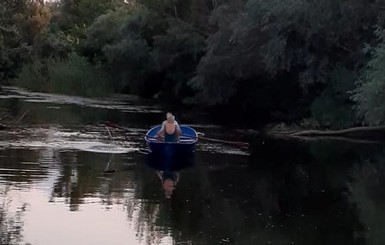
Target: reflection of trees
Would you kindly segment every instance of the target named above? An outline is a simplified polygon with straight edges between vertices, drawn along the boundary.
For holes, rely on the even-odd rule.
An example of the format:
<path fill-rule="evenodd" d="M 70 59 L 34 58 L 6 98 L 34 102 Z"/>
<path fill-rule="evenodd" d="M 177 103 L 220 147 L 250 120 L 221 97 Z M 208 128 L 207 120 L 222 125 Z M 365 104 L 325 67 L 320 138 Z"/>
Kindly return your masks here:
<path fill-rule="evenodd" d="M 365 227 L 365 236 L 366 244 L 371 245 L 380 245 L 385 244 L 385 236 L 383 230 L 385 226 L 385 165 L 384 167 L 385 158 L 384 151 L 381 155 L 376 155 L 366 158 L 356 165 L 352 172 L 353 172 L 353 179 L 350 186 L 350 195 L 352 203 L 357 205 L 360 217 Z"/>
<path fill-rule="evenodd" d="M 158 237 L 172 236 L 176 244 L 185 242 L 193 244 L 265 244 L 269 243 L 274 244 L 338 244 L 362 244 L 363 227 L 355 205 L 351 204 L 346 195 L 352 166 L 364 155 L 373 154 L 377 149 L 355 145 L 342 146 L 340 142 L 318 142 L 305 144 L 289 142 L 267 142 L 258 149 L 254 149 L 247 166 L 241 158 L 198 152 L 198 164 L 194 169 L 181 173 L 181 180 L 171 201 L 164 200 L 155 175 L 152 179 L 137 178 L 137 198 L 143 200 L 139 205 L 141 210 L 138 215 L 137 230 L 142 236 L 151 233 Z M 155 239 L 147 244 L 156 244 Z M 153 222 L 152 226 L 147 226 Z"/>
<path fill-rule="evenodd" d="M 159 216 L 162 212 L 161 208 L 163 207 L 159 200 L 164 196 L 159 183 L 159 178 L 156 176 L 155 171 L 148 169 L 145 165 L 146 157 L 140 157 L 136 159 L 139 164 L 135 174 L 131 176 L 133 183 L 135 183 L 134 187 L 133 198 L 126 205 L 128 214 L 128 218 L 133 224 L 139 240 L 149 245 L 153 245 L 160 244 L 160 239 L 166 236 L 170 232 L 168 228 L 170 226 L 162 226 L 156 224 Z"/>
<path fill-rule="evenodd" d="M 110 112 L 107 110 L 83 107 L 77 105 L 67 104 L 39 103 L 30 103 L 21 101 L 19 107 L 22 112 L 29 112 L 23 119 L 24 122 L 28 122 L 30 124 L 45 124 L 52 123 L 50 124 L 70 125 L 94 122 L 100 121 L 104 118 L 108 118 Z"/>
<path fill-rule="evenodd" d="M 13 99 L 3 100 L 1 100 L 0 103 L 0 108 L 2 108 L 2 110 L 6 110 L 12 117 L 17 117 L 21 112 L 20 103 L 19 99 L 15 98 L 11 98 Z"/>
<path fill-rule="evenodd" d="M 143 110 L 147 110 L 148 108 L 152 108 L 153 104 L 146 105 L 147 101 L 135 101 L 139 99 L 132 97 L 127 97 L 123 103 L 128 105 L 119 107 L 119 98 L 108 102 L 95 101 L 77 97 L 47 94 L 40 97 L 34 97 L 28 98 L 28 95 L 18 94 L 16 90 L 9 93 L 15 93 L 21 98 L 12 98 L 1 100 L 0 103 L 1 108 L 17 120 L 25 113 L 25 115 L 19 123 L 25 122 L 30 125 L 33 124 L 49 124 L 70 125 L 89 124 L 97 122 L 110 121 L 123 125 L 129 122 L 132 127 L 143 127 L 143 122 L 155 122 L 162 119 L 155 113 L 142 113 L 141 109 L 136 105 L 131 105 L 132 101 L 139 103 L 144 105 Z M 43 100 L 39 103 L 34 103 L 39 100 Z M 116 105 L 119 111 L 114 110 Z M 35 100 L 34 102 L 28 101 L 30 99 Z M 132 110 L 129 114 L 125 112 Z M 101 106 L 97 106 L 100 102 Z"/>
<path fill-rule="evenodd" d="M 148 244 L 160 244 L 163 238 L 172 239 L 175 243 L 206 244 L 287 244 L 293 242 L 297 244 L 362 244 L 363 238 L 369 244 L 382 244 L 381 230 L 385 214 L 382 210 L 385 202 L 384 181 L 383 156 L 376 158 L 378 148 L 367 146 L 342 145 L 329 142 L 322 142 L 307 144 L 288 142 L 266 142 L 262 145 L 254 145 L 250 157 L 202 152 L 196 152 L 196 167 L 180 170 L 181 177 L 172 200 L 165 200 L 160 182 L 154 171 L 145 166 L 145 158 L 138 154 L 118 155 L 114 158 L 114 167 L 120 170 L 112 175 L 103 175 L 103 171 L 111 155 L 72 151 L 60 152 L 44 160 L 41 152 L 24 150 L 22 155 L 18 150 L 8 150 L 4 158 L 0 158 L 0 164 L 5 169 L 15 169 L 20 175 L 2 177 L 10 181 L 22 182 L 38 180 L 47 175 L 43 162 L 51 161 L 58 172 L 55 180 L 51 201 L 64 200 L 72 210 L 78 210 L 80 205 L 87 202 L 87 197 L 97 198 L 102 205 L 124 204 L 128 214 L 128 219 L 135 228 L 139 239 Z M 12 220 L 20 221 L 20 215 L 10 216 L 6 206 L 0 204 L 0 218 L 1 232 L 12 229 Z M 372 229 L 363 236 L 363 225 Z M 21 170 L 33 169 L 26 176 Z M 22 161 L 31 163 L 19 166 Z M 30 164 L 35 161 L 41 164 Z M 133 165 L 122 165 L 127 162 Z M 350 194 L 350 200 L 346 194 Z"/>
<path fill-rule="evenodd" d="M 34 181 L 40 181 L 42 177 L 47 175 L 47 168 L 39 163 L 40 157 L 40 152 L 37 150 L 28 150 L 12 149 L 8 149 L 2 152 L 2 157 L 0 157 L 0 163 L 1 173 L 3 174 L 2 178 L 7 181 L 12 182 L 22 183 L 26 183 Z"/>
<path fill-rule="evenodd" d="M 126 179 L 125 172 L 118 172 L 114 174 L 113 178 L 103 177 L 102 174 L 107 162 L 109 161 L 109 155 L 83 152 L 64 152 L 59 154 L 61 166 L 59 175 L 54 185 L 52 196 L 52 202 L 57 198 L 64 198 L 66 202 L 70 205 L 70 210 L 75 211 L 79 209 L 79 204 L 84 203 L 86 197 L 92 197 L 99 196 L 104 204 L 109 205 L 113 204 L 115 199 L 118 203 L 120 199 L 124 199 L 124 194 L 123 190 L 128 186 L 132 186 L 130 179 Z M 122 160 L 115 157 L 114 161 L 118 162 Z"/>
<path fill-rule="evenodd" d="M 1 196 L 5 198 L 3 200 L 0 204 L 0 244 L 8 245 L 19 244 L 21 241 L 22 237 L 23 223 L 21 219 L 26 207 L 26 204 L 24 204 L 18 209 L 14 215 L 10 212 L 7 202 L 7 193 L 9 188 L 7 187 L 1 191 Z"/>

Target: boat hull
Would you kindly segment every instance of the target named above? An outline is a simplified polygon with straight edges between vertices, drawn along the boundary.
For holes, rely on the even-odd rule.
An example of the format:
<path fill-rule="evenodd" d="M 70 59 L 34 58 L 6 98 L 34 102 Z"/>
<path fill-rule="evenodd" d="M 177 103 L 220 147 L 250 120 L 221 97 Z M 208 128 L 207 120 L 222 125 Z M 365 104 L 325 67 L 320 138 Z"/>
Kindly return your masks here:
<path fill-rule="evenodd" d="M 161 126 L 157 126 L 150 129 L 147 133 L 145 137 L 146 142 L 148 147 L 150 151 L 153 155 L 158 155 L 163 157 L 182 156 L 187 156 L 193 153 L 195 149 L 195 144 L 198 138 L 197 133 L 194 129 L 188 126 L 184 125 L 180 125 L 181 130 L 182 134 L 180 138 L 180 142 L 165 142 L 161 140 L 157 139 L 156 134 L 160 131 Z"/>

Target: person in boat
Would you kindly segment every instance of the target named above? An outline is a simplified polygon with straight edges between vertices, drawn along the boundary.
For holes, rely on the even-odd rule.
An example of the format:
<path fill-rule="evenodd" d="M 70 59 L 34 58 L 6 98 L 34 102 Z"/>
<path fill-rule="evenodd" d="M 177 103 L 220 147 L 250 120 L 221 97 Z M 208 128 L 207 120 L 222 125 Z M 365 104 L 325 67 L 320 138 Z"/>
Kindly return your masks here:
<path fill-rule="evenodd" d="M 179 181 L 179 177 L 180 177 L 179 173 L 174 171 L 157 171 L 157 174 L 161 181 L 163 190 L 164 190 L 165 196 L 169 200 L 172 196 L 174 189 L 175 191 L 176 186 Z"/>
<path fill-rule="evenodd" d="M 167 112 L 165 121 L 163 121 L 161 128 L 157 134 L 158 139 L 162 139 L 166 142 L 179 142 L 181 131 L 180 127 L 178 123 L 175 119 L 175 117 L 171 112 Z"/>

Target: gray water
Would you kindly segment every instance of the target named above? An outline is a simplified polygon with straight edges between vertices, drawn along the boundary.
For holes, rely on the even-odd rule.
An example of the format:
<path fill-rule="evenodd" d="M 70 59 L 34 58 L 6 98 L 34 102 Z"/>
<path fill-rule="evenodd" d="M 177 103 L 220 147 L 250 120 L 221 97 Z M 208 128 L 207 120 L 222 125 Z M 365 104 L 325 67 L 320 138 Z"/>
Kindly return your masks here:
<path fill-rule="evenodd" d="M 13 88 L 7 88 L 0 96 L 0 108 L 12 116 L 12 127 L 0 131 L 0 244 L 66 245 L 71 244 L 131 245 L 142 244 L 304 244 L 385 244 L 385 190 L 384 145 L 380 143 L 369 143 L 329 140 L 310 141 L 261 138 L 250 139 L 250 146 L 247 150 L 236 145 L 202 140 L 198 141 L 193 159 L 182 159 L 178 165 L 179 179 L 171 197 L 167 199 L 157 171 L 161 169 L 158 161 L 149 157 L 143 137 L 145 131 L 162 120 L 164 112 L 150 101 L 144 101 L 130 96 L 120 96 L 113 99 L 85 99 L 76 97 L 31 93 Z M 190 124 L 207 138 L 239 140 L 237 131 L 226 129 L 214 124 L 199 124 L 189 120 L 187 115 L 179 112 L 177 119 L 182 123 Z M 131 129 L 127 131 L 105 127 L 106 120 Z"/>

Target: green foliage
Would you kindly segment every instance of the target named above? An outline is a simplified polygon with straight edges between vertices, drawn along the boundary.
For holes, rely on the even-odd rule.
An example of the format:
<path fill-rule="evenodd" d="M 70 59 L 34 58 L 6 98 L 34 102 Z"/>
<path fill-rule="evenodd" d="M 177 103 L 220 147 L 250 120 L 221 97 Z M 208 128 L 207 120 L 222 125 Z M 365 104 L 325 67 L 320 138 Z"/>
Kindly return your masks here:
<path fill-rule="evenodd" d="M 146 81 L 153 71 L 152 61 L 150 55 L 150 43 L 152 36 L 163 29 L 158 27 L 162 21 L 159 21 L 154 13 L 143 7 L 137 7 L 132 9 L 120 10 L 113 11 L 98 18 L 96 22 L 89 28 L 88 34 L 83 53 L 89 57 L 92 62 L 102 64 L 104 69 L 112 73 L 112 78 L 114 85 L 116 91 L 122 91 L 144 95 L 148 94 L 145 90 L 151 87 Z"/>
<path fill-rule="evenodd" d="M 17 0 L 19 1 L 1 1 L 0 4 L 0 83 L 4 83 L 11 78 L 15 77 L 18 73 L 21 67 L 22 62 L 28 58 L 28 54 L 29 48 L 27 44 L 23 42 L 22 37 L 21 26 L 25 20 L 25 16 L 28 12 L 28 5 L 27 1 Z"/>
<path fill-rule="evenodd" d="M 42 38 L 41 40 L 33 45 L 32 53 L 36 56 L 38 56 L 42 59 L 66 59 L 71 51 L 75 48 L 72 45 L 72 41 L 68 39 L 68 36 L 64 32 L 60 31 L 49 30 Z"/>
<path fill-rule="evenodd" d="M 67 60 L 55 62 L 49 65 L 49 75 L 51 90 L 51 92 L 57 93 L 86 96 L 89 97 L 105 96 L 112 92 L 112 87 L 109 83 L 107 75 L 96 67 L 92 66 L 85 58 L 73 53 L 72 53 Z"/>
<path fill-rule="evenodd" d="M 39 42 L 44 35 L 51 20 L 52 14 L 52 10 L 47 6 L 40 1 L 27 1 L 27 9 L 25 13 L 19 17 L 23 19 L 20 22 L 20 29 L 21 33 L 22 41 L 30 45 L 34 44 L 35 42 Z"/>
<path fill-rule="evenodd" d="M 184 26 L 172 25 L 170 23 L 170 27 L 165 35 L 158 35 L 154 37 L 154 46 L 152 52 L 152 56 L 157 72 L 164 75 L 164 80 L 160 96 L 170 101 L 173 98 L 180 101 L 192 92 L 187 82 L 194 76 L 196 66 L 204 52 L 205 44 L 205 40 L 202 35 L 189 28 L 185 28 Z"/>
<path fill-rule="evenodd" d="M 127 8 L 120 8 L 114 11 L 109 11 L 107 14 L 99 16 L 91 26 L 87 30 L 87 37 L 83 46 L 82 53 L 95 63 L 105 63 L 106 59 L 103 50 L 106 45 L 111 45 L 117 42 L 121 39 L 121 31 L 122 27 L 127 21 L 131 14 L 131 10 Z"/>
<path fill-rule="evenodd" d="M 380 43 L 375 47 L 370 50 L 371 58 L 362 71 L 361 75 L 356 83 L 356 87 L 353 92 L 352 99 L 357 103 L 355 107 L 358 117 L 362 119 L 365 124 L 374 125 L 385 124 L 385 98 L 384 94 L 385 88 L 385 83 L 384 79 L 385 75 L 385 35 L 383 30 L 378 30 L 377 33 Z"/>
<path fill-rule="evenodd" d="M 140 1 L 136 1 L 141 4 L 150 10 L 158 13 L 165 17 L 173 17 L 184 20 L 190 22 L 192 14 L 191 7 L 193 1 L 191 0 L 138 0 Z"/>
<path fill-rule="evenodd" d="M 110 67 L 114 69 L 114 71 L 118 73 L 123 88 L 128 89 L 131 93 L 136 94 L 140 94 L 145 88 L 148 84 L 145 84 L 146 79 L 151 72 L 153 65 L 151 64 L 150 53 L 150 48 L 145 40 L 139 37 L 132 35 L 134 36 L 126 36 L 126 38 L 122 40 L 118 43 L 111 45 L 107 45 L 104 50 L 106 56 Z"/>
<path fill-rule="evenodd" d="M 112 92 L 112 86 L 109 82 L 106 74 L 102 71 L 90 64 L 85 58 L 73 53 L 71 53 L 67 59 L 56 61 L 52 59 L 48 60 L 44 60 L 37 58 L 31 63 L 24 66 L 21 73 L 20 77 L 15 81 L 18 86 L 26 88 L 33 91 L 37 91 L 55 93 L 86 96 L 89 97 L 105 96 Z"/>
<path fill-rule="evenodd" d="M 31 63 L 28 63 L 23 66 L 19 75 L 18 78 L 13 81 L 17 86 L 23 87 L 33 91 L 37 91 L 50 92 L 48 77 L 48 68 L 47 64 L 40 59 L 34 56 Z"/>
<path fill-rule="evenodd" d="M 114 0 L 109 1 L 103 0 L 62 0 L 60 3 L 55 15 L 51 24 L 57 26 L 57 28 L 67 36 L 67 39 L 71 41 L 73 46 L 78 48 L 82 46 L 83 42 L 86 37 L 86 32 L 88 27 L 100 16 L 104 14 L 109 13 L 107 12 L 116 8 L 124 6 L 124 4 L 122 1 Z"/>
<path fill-rule="evenodd" d="M 374 35 L 374 25 L 384 26 L 384 15 L 376 5 L 365 0 L 246 0 L 223 0 L 219 1 L 203 0 L 142 0 L 125 2 L 118 0 L 63 0 L 51 5 L 51 10 L 40 1 L 17 0 L 0 3 L 0 76 L 2 80 L 17 76 L 23 62 L 30 61 L 22 70 L 18 83 L 30 89 L 73 94 L 72 89 L 82 94 L 93 94 L 88 89 L 92 87 L 113 87 L 116 92 L 132 93 L 147 97 L 154 97 L 173 103 L 194 103 L 215 108 L 230 109 L 242 115 L 259 114 L 259 120 L 272 120 L 295 121 L 302 117 L 314 117 L 322 126 L 335 127 L 349 126 L 355 123 L 351 108 L 352 103 L 347 92 L 353 89 L 353 74 L 366 63 L 366 54 L 361 50 L 369 48 L 373 57 L 363 71 L 352 98 L 356 104 L 357 113 L 367 124 L 379 124 L 384 122 L 385 115 L 382 97 L 377 94 L 383 87 L 381 80 L 382 54 L 385 44 L 375 45 L 384 41 Z M 103 71 L 111 75 L 106 86 Z M 98 74 L 99 80 L 92 74 Z"/>
<path fill-rule="evenodd" d="M 335 63 L 344 62 L 350 63 L 352 59 L 361 57 L 362 42 L 357 41 L 375 21 L 372 7 L 368 6 L 365 1 L 357 0 L 348 1 L 334 0 L 319 1 L 291 0 L 280 1 L 248 0 L 247 11 L 254 26 L 259 29 L 266 38 L 260 47 L 265 67 L 264 69 L 274 75 L 281 70 L 298 72 L 300 83 L 304 85 L 319 82 L 327 83 L 328 79 L 328 74 Z"/>
<path fill-rule="evenodd" d="M 189 90 L 187 82 L 192 76 L 204 49 L 204 38 L 194 28 L 166 15 L 162 11 L 140 5 L 134 8 L 123 9 L 109 12 L 108 14 L 99 17 L 95 23 L 89 28 L 84 52 L 93 62 L 102 64 L 106 70 L 112 71 L 115 84 L 115 89 L 148 97 L 160 92 L 160 97 L 167 98 L 180 99 Z"/>
<path fill-rule="evenodd" d="M 168 23 L 167 18 L 161 15 L 161 13 L 152 10 L 144 6 L 140 5 L 136 7 L 128 17 L 126 22 L 123 24 L 121 32 L 123 38 L 128 35 L 133 35 L 139 36 L 144 39 L 152 46 L 152 40 L 154 36 L 165 32 L 168 27 Z"/>
<path fill-rule="evenodd" d="M 323 117 L 326 124 L 343 123 L 337 120 L 337 113 L 343 113 L 343 121 L 349 120 L 351 114 L 349 109 L 350 103 L 345 95 L 335 101 L 335 84 L 328 85 L 331 80 L 334 67 L 339 64 L 351 71 L 363 64 L 365 57 L 361 51 L 365 42 L 373 42 L 372 26 L 377 23 L 376 17 L 380 15 L 378 10 L 363 0 L 338 1 L 294 0 L 275 0 L 271 1 L 259 0 L 248 0 L 244 6 L 241 1 L 230 1 L 216 7 L 212 13 L 210 21 L 217 29 L 207 40 L 207 52 L 198 65 L 195 77 L 191 81 L 191 85 L 197 90 L 197 95 L 191 101 L 207 105 L 221 105 L 225 107 L 236 105 L 249 113 L 259 114 L 264 107 L 268 110 L 275 110 L 274 115 L 279 115 L 279 118 L 292 118 L 293 110 L 305 116 L 315 98 L 319 97 L 313 108 L 318 116 Z M 341 111 L 335 111 L 332 119 L 320 110 L 319 103 L 328 103 L 336 110 L 335 103 L 344 105 Z M 347 87 L 353 84 L 353 80 L 343 80 Z M 291 110 L 280 101 L 290 101 Z M 254 96 L 244 96 L 240 99 L 241 94 L 254 94 Z M 302 93 L 298 93 L 297 87 L 302 88 Z M 285 78 L 281 76 L 286 76 L 288 85 L 284 84 Z M 284 87 L 288 94 L 280 92 Z M 325 88 L 329 89 L 319 98 Z"/>
<path fill-rule="evenodd" d="M 18 75 L 24 62 L 30 61 L 34 43 L 39 43 L 45 34 L 52 15 L 50 9 L 41 1 L 15 0 L 17 1 L 2 1 L 0 4 L 0 72 L 0 78 L 1 82 L 6 82 Z"/>
<path fill-rule="evenodd" d="M 355 87 L 353 82 L 355 78 L 352 72 L 343 67 L 337 67 L 330 75 L 330 81 L 327 87 L 319 97 L 315 99 L 312 104 L 311 109 L 313 116 L 318 122 L 321 126 L 334 127 L 339 127 L 337 128 L 352 126 L 355 122 L 355 116 L 354 111 L 352 108 L 353 103 L 350 99 L 350 91 Z"/>
<path fill-rule="evenodd" d="M 90 25 L 95 19 L 101 15 L 106 13 L 110 10 L 122 5 L 121 1 L 92 0 L 62 0 L 60 3 L 59 13 L 57 17 L 57 22 L 65 28 L 67 27 L 69 31 L 73 26 L 86 27 Z"/>
<path fill-rule="evenodd" d="M 196 75 L 191 79 L 190 84 L 198 93 L 196 97 L 190 100 L 190 102 L 207 104 L 210 105 L 223 104 L 227 103 L 230 99 L 237 91 L 237 77 L 240 79 L 246 79 L 250 78 L 250 72 L 253 73 L 256 67 L 256 62 L 258 54 L 244 52 L 243 47 L 233 47 L 238 44 L 233 33 L 242 20 L 241 16 L 242 12 L 242 5 L 236 2 L 233 2 L 228 4 L 222 5 L 214 10 L 210 20 L 211 24 L 218 26 L 218 31 L 210 36 L 207 41 L 206 52 L 204 56 L 197 67 Z M 247 44 L 253 46 L 252 41 Z"/>

